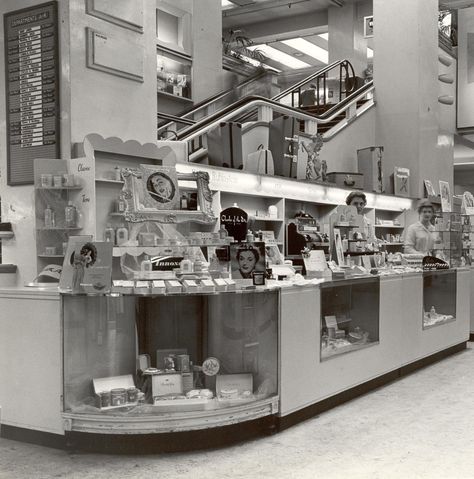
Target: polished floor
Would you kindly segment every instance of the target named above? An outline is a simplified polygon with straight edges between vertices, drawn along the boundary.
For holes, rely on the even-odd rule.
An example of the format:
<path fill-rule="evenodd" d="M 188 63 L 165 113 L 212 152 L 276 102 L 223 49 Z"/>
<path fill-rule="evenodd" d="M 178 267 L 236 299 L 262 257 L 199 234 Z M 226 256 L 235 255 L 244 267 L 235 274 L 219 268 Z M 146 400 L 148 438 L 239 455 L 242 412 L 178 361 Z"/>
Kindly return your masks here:
<path fill-rule="evenodd" d="M 325 479 L 340 478 L 383 479 L 398 478 L 461 479 L 474 477 L 474 347 L 472 343 L 467 350 L 375 391 L 276 435 L 222 449 L 192 453 L 149 456 L 110 456 L 71 453 L 0 439 L 0 479 L 78 478 L 82 479 L 95 478 L 231 479 L 244 478 Z"/>

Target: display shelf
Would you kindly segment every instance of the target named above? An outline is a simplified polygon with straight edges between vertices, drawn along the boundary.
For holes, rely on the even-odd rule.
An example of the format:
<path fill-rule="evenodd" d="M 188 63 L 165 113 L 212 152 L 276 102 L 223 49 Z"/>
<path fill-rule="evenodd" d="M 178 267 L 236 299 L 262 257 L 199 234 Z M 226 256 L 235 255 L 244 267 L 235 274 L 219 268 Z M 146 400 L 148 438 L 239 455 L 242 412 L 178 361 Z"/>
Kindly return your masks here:
<path fill-rule="evenodd" d="M 435 321 L 435 322 L 431 323 L 431 320 L 424 317 L 423 322 L 423 329 L 425 330 L 433 328 L 450 323 L 455 322 L 457 318 L 453 317 L 449 317 Z"/>
<path fill-rule="evenodd" d="M 382 225 L 374 224 L 375 228 L 398 229 L 403 229 L 406 227 L 399 225 Z"/>
<path fill-rule="evenodd" d="M 125 181 L 121 180 L 117 180 L 104 178 L 97 178 L 94 180 L 98 183 L 108 183 L 112 184 L 123 185 Z"/>
<path fill-rule="evenodd" d="M 39 186 L 35 188 L 38 190 L 50 190 L 54 191 L 69 190 L 79 190 L 83 189 L 83 187 L 79 185 L 74 185 L 76 186 L 65 186 L 57 187 L 51 186 L 52 187 L 47 187 Z"/>
<path fill-rule="evenodd" d="M 381 243 L 381 246 L 402 246 L 405 244 L 402 242 L 388 242 L 384 243 Z"/>
<path fill-rule="evenodd" d="M 122 217 L 122 219 L 125 215 L 125 213 L 113 212 L 112 212 L 108 214 L 110 215 L 108 216 L 115 217 Z"/>
<path fill-rule="evenodd" d="M 10 239 L 14 237 L 14 233 L 12 232 L 0 232 L 0 240 L 3 239 Z"/>
<path fill-rule="evenodd" d="M 53 255 L 51 254 L 38 254 L 37 256 L 40 258 L 52 258 L 50 259 L 56 258 L 54 259 L 64 258 L 64 254 Z"/>
<path fill-rule="evenodd" d="M 193 101 L 192 99 L 181 96 L 175 95 L 161 90 L 157 90 L 158 95 L 176 100 L 181 101 L 185 103 L 193 103 Z"/>
<path fill-rule="evenodd" d="M 160 245 L 150 246 L 115 246 L 113 249 L 113 257 L 119 257 L 126 253 L 135 256 L 139 256 L 142 254 L 155 254 L 161 251 L 162 252 L 164 248 L 191 248 L 214 247 L 219 247 L 228 246 L 230 243 L 222 242 L 218 243 L 214 242 L 208 242 L 210 243 L 188 244 L 190 243 L 184 244 L 183 243 L 177 244 L 170 244 L 168 243 Z"/>
<path fill-rule="evenodd" d="M 78 231 L 82 229 L 81 227 L 39 227 L 38 226 L 37 231 Z"/>
<path fill-rule="evenodd" d="M 270 222 L 283 222 L 286 221 L 282 218 L 274 218 L 258 217 L 252 216 L 250 214 L 248 220 L 251 221 Z"/>
<path fill-rule="evenodd" d="M 373 342 L 369 342 L 361 344 L 352 343 L 345 346 L 338 347 L 334 349 L 329 346 L 326 348 L 322 348 L 321 353 L 321 361 L 323 361 L 333 357 L 364 349 L 368 348 L 375 345 L 379 344 L 379 341 L 375 341 Z"/>
<path fill-rule="evenodd" d="M 357 225 L 351 225 L 341 224 L 335 223 L 333 226 L 337 228 L 357 228 L 358 230 L 359 226 Z"/>

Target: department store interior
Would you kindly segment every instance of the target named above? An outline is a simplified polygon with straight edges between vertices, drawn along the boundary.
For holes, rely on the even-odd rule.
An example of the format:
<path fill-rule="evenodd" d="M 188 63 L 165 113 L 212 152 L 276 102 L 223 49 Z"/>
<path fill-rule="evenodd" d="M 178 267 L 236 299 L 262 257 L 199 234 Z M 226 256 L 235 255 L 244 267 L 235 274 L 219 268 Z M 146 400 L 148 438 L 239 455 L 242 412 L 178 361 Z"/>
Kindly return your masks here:
<path fill-rule="evenodd" d="M 279 432 L 463 350 L 474 335 L 474 85 L 474 2 L 467 0 L 217 0 L 5 0 L 0 3 L 2 38 L 0 121 L 0 437 L 60 448 L 108 452 L 165 452 L 213 447 Z M 27 371 L 27 380 L 18 381 L 18 368 Z"/>

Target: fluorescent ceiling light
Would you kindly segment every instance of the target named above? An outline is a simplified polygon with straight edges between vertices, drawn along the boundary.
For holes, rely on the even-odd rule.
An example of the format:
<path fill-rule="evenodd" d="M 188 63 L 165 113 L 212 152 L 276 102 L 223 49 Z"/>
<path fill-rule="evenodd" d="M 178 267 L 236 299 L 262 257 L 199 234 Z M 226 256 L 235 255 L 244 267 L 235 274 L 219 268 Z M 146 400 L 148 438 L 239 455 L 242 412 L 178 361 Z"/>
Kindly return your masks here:
<path fill-rule="evenodd" d="M 221 7 L 224 9 L 228 9 L 236 7 L 236 5 L 232 2 L 228 0 L 221 0 Z"/>
<path fill-rule="evenodd" d="M 323 63 L 328 64 L 328 51 L 302 38 L 293 38 L 295 39 L 283 40 L 282 43 L 302 52 L 307 55 L 312 57 Z"/>
<path fill-rule="evenodd" d="M 257 49 L 262 51 L 268 58 L 284 65 L 292 69 L 306 68 L 311 65 L 300 60 L 277 49 L 265 44 L 260 45 L 255 45 L 248 47 L 251 51 Z"/>
<path fill-rule="evenodd" d="M 373 49 L 372 49 L 368 47 L 367 48 L 367 58 L 369 59 L 373 58 L 374 54 L 374 53 Z"/>
<path fill-rule="evenodd" d="M 322 33 L 324 34 L 319 34 L 318 36 L 323 39 L 327 41 L 329 40 L 329 33 Z"/>

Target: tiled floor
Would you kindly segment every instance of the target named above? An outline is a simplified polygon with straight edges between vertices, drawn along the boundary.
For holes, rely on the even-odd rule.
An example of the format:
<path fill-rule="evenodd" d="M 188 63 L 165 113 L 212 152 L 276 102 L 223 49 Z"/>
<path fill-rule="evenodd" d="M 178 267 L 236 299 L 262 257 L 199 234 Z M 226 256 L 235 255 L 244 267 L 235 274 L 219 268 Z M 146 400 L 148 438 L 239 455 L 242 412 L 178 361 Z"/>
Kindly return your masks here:
<path fill-rule="evenodd" d="M 158 478 L 169 479 L 200 478 L 204 479 L 255 478 L 289 479 L 376 478 L 384 479 L 397 478 L 451 478 L 455 479 L 474 478 L 474 348 L 465 351 L 378 390 L 276 435 L 222 449 L 194 453 L 147 456 L 108 456 L 88 454 L 76 454 L 0 439 L 0 479 L 81 478 Z"/>

